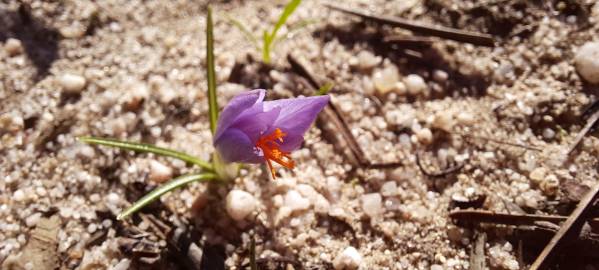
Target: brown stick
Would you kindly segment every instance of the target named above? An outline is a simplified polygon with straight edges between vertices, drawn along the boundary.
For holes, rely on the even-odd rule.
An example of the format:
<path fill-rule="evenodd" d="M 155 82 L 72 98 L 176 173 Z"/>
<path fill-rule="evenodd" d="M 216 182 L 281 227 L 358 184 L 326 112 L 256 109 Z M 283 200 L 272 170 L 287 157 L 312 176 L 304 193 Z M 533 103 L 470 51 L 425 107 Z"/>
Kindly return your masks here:
<path fill-rule="evenodd" d="M 599 110 L 598 110 L 592 114 L 587 121 L 587 122 L 583 129 L 579 132 L 574 141 L 570 146 L 567 152 L 568 157 L 575 149 L 580 143 L 582 140 L 599 119 Z"/>
<path fill-rule="evenodd" d="M 576 236 L 586 220 L 584 219 L 587 217 L 599 194 L 599 182 L 593 188 L 581 201 L 575 210 L 568 218 L 534 262 L 529 269 L 531 270 L 548 269 L 555 257 L 557 253 L 567 240 Z"/>
<path fill-rule="evenodd" d="M 482 232 L 477 232 L 476 235 L 475 233 L 476 237 L 475 245 L 472 247 L 470 263 L 470 270 L 482 270 L 486 269 L 485 262 L 486 259 L 484 249 L 486 241 L 486 233 Z"/>
<path fill-rule="evenodd" d="M 523 148 L 528 150 L 541 151 L 542 151 L 542 149 L 538 147 L 533 146 L 529 146 L 521 144 L 503 141 L 483 136 L 479 136 L 466 134 L 456 133 L 461 136 L 469 138 L 485 140 L 493 142 L 499 144 L 509 145 L 511 146 Z"/>
<path fill-rule="evenodd" d="M 383 42 L 390 44 L 395 44 L 400 46 L 413 47 L 417 47 L 421 48 L 430 47 L 434 40 L 428 37 L 416 36 L 407 36 L 391 35 L 393 36 L 388 36 L 383 38 Z"/>
<path fill-rule="evenodd" d="M 499 213 L 483 210 L 457 210 L 449 213 L 449 217 L 453 219 L 464 221 L 482 223 L 487 223 L 518 226 L 521 225 L 536 225 L 537 222 L 542 221 L 548 221 L 557 224 L 561 222 L 566 221 L 568 217 L 564 216 L 550 215 L 517 214 L 511 214 Z M 599 225 L 599 218 L 590 219 L 590 223 Z"/>
<path fill-rule="evenodd" d="M 351 9 L 337 6 L 338 5 L 325 4 L 325 6 L 334 10 L 361 17 L 361 18 L 379 23 L 385 24 L 406 29 L 420 34 L 438 37 L 471 44 L 490 47 L 494 47 L 494 39 L 489 35 L 452 28 L 439 26 L 431 26 L 410 21 L 405 19 L 387 16 L 376 16 Z"/>

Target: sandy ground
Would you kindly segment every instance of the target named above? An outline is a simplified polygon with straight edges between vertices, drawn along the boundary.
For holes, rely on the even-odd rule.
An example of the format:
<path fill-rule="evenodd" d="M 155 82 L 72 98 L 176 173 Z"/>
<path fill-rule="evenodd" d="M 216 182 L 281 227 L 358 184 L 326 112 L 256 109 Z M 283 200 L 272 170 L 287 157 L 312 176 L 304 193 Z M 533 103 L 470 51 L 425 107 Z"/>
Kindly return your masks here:
<path fill-rule="evenodd" d="M 597 87 L 581 79 L 573 58 L 582 44 L 598 39 L 599 6 L 591 1 L 484 1 L 344 1 L 346 6 L 407 19 L 492 34 L 498 44 L 493 49 L 434 38 L 431 48 L 406 48 L 382 44 L 380 35 L 411 34 L 400 29 L 378 28 L 322 6 L 322 1 L 304 1 L 289 20 L 289 25 L 312 22 L 298 31 L 281 30 L 286 36 L 273 50 L 273 69 L 258 75 L 268 79 L 269 99 L 310 93 L 290 70 L 285 56 L 290 52 L 316 74 L 336 84 L 331 94 L 367 160 L 376 163 L 401 162 L 401 166 L 385 169 L 363 169 L 347 158 L 347 145 L 325 121 L 309 130 L 303 148 L 292 155 L 298 165 L 293 171 L 279 170 L 281 176 L 275 181 L 269 180 L 263 166 L 247 165 L 235 181 L 225 184 L 194 184 L 163 197 L 162 201 L 126 222 L 115 221 L 116 214 L 167 178 L 195 170 L 182 162 L 166 158 L 85 145 L 75 140 L 76 136 L 92 135 L 147 142 L 184 151 L 208 160 L 213 149 L 207 115 L 205 68 L 205 1 L 46 1 L 0 2 L 0 218 L 0 260 L 7 269 L 183 269 L 201 265 L 205 269 L 241 269 L 248 263 L 251 234 L 256 238 L 256 255 L 274 268 L 286 263 L 307 269 L 469 269 L 472 245 L 476 232 L 486 231 L 486 265 L 492 269 L 523 269 L 516 242 L 508 242 L 509 231 L 477 226 L 458 227 L 448 216 L 457 201 L 499 212 L 567 215 L 572 208 L 567 202 L 564 185 L 589 186 L 596 184 L 599 139 L 588 135 L 569 157 L 565 153 L 584 123 L 583 111 L 596 100 Z M 259 60 L 261 55 L 225 15 L 238 19 L 259 37 L 263 29 L 273 26 L 285 3 L 281 1 L 226 1 L 214 4 L 216 61 L 220 104 L 253 85 L 230 82 L 230 74 L 236 63 L 246 63 L 248 54 Z M 232 189 L 247 191 L 258 201 L 253 215 L 236 222 L 225 212 L 225 196 Z M 455 166 L 457 170 L 437 176 L 430 174 Z"/>

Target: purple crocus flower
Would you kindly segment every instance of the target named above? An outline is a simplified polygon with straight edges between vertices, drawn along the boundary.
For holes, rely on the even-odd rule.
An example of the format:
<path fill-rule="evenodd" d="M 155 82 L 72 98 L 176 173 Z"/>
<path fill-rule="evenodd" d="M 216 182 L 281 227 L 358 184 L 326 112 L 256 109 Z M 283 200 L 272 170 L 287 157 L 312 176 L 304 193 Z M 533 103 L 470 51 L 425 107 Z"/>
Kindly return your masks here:
<path fill-rule="evenodd" d="M 303 135 L 308 129 L 318 114 L 329 101 L 329 96 L 302 97 L 269 101 L 263 101 L 266 91 L 262 89 L 256 89 L 235 96 L 224 109 L 220 115 L 213 143 L 217 151 L 225 162 L 259 163 L 266 162 L 274 178 L 275 174 L 271 161 L 290 169 L 294 168 L 294 162 L 289 156 L 291 152 L 299 148 L 303 140 Z"/>

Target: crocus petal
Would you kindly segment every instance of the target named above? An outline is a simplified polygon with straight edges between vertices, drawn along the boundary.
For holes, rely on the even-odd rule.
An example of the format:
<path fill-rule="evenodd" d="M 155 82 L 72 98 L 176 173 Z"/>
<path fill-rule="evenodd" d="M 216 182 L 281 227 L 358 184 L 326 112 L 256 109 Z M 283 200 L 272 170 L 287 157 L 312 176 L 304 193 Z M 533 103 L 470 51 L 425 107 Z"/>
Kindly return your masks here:
<path fill-rule="evenodd" d="M 224 132 L 221 135 L 214 143 L 217 150 L 225 162 L 234 162 L 257 163 L 263 162 L 265 160 L 258 155 L 254 145 L 246 134 L 241 130 L 233 128 L 229 128 Z"/>
<path fill-rule="evenodd" d="M 237 118 L 246 110 L 258 103 L 261 103 L 264 98 L 265 94 L 265 89 L 257 89 L 255 90 L 249 91 L 238 95 L 233 98 L 227 105 L 223 110 L 220 115 L 217 125 L 217 129 L 214 138 L 215 143 L 230 126 L 235 123 L 236 118 Z"/>
<path fill-rule="evenodd" d="M 243 115 L 236 119 L 234 124 L 230 127 L 238 129 L 242 131 L 249 137 L 251 142 L 255 144 L 261 136 L 265 134 L 274 124 L 278 118 L 282 110 L 280 107 L 276 107 L 265 112 L 261 102 L 256 108 L 252 108 L 247 110 Z"/>
<path fill-rule="evenodd" d="M 281 107 L 281 112 L 273 125 L 266 133 L 272 132 L 275 128 L 279 128 L 287 134 L 281 146 L 281 150 L 288 152 L 298 149 L 303 141 L 303 135 L 308 129 L 318 114 L 326 105 L 329 101 L 330 98 L 327 94 L 322 96 L 304 97 L 271 101 L 263 102 L 265 110 L 270 110 L 277 107 Z"/>

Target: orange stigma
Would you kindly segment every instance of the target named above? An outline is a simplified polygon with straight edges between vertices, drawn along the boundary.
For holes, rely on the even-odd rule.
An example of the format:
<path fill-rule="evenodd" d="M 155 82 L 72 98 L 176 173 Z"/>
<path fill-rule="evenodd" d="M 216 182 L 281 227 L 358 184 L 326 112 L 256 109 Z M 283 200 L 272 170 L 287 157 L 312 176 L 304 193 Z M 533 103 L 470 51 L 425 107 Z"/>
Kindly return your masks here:
<path fill-rule="evenodd" d="M 288 134 L 283 132 L 277 127 L 274 132 L 261 136 L 255 145 L 262 150 L 264 157 L 271 172 L 273 179 L 276 178 L 274 169 L 272 165 L 271 160 L 289 169 L 293 169 L 295 165 L 294 161 L 290 157 L 288 152 L 281 151 L 279 142 L 282 143 L 284 138 Z"/>

